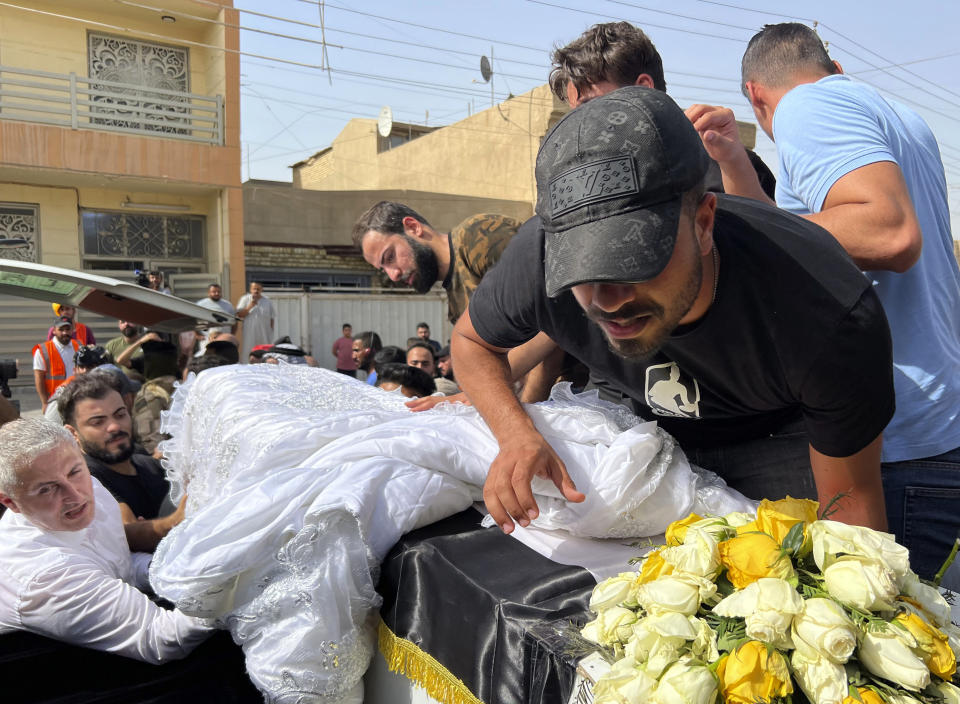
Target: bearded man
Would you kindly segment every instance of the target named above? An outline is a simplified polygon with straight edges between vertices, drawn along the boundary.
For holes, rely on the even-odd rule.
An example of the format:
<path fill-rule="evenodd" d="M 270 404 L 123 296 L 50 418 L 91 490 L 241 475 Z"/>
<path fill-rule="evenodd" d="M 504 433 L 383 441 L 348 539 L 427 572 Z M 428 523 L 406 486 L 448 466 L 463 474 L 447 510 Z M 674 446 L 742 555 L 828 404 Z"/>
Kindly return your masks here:
<path fill-rule="evenodd" d="M 469 298 L 486 272 L 495 265 L 521 223 L 507 216 L 494 214 L 475 215 L 458 224 L 450 233 L 437 232 L 423 216 L 404 204 L 382 200 L 366 211 L 354 225 L 352 238 L 368 263 L 385 274 L 393 281 L 414 289 L 418 293 L 427 293 L 438 280 L 448 293 L 448 318 L 454 324 L 466 308 Z"/>
<path fill-rule="evenodd" d="M 159 461 L 150 456 L 134 453 L 131 416 L 123 399 L 104 376 L 90 374 L 76 377 L 65 389 L 59 401 L 59 410 L 65 426 L 79 444 L 90 472 L 114 497 L 119 504 L 121 517 L 126 526 L 131 549 L 150 552 L 169 531 L 183 519 L 184 502 L 173 512 L 162 510 L 170 489 Z"/>

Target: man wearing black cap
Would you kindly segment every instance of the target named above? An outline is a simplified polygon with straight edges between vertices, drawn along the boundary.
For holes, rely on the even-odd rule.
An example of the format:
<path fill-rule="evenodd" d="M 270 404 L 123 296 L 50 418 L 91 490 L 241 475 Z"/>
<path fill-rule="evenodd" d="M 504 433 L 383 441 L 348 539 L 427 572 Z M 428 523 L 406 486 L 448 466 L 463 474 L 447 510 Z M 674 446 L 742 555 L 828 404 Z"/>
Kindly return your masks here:
<path fill-rule="evenodd" d="M 709 160 L 691 123 L 664 92 L 630 86 L 594 99 L 562 119 L 546 137 L 537 158 L 538 216 L 523 226 L 498 266 L 482 282 L 452 335 L 459 381 L 500 442 L 500 452 L 490 469 L 484 492 L 487 508 L 506 532 L 528 523 L 539 512 L 529 487 L 533 475 L 550 477 L 569 501 L 583 501 L 562 464 L 510 392 L 506 351 L 544 333 L 630 398 L 636 412 L 672 433 L 695 463 L 717 472 L 732 486 L 753 497 L 815 496 L 825 503 L 842 493 L 834 519 L 882 528 L 886 524 L 879 470 L 880 433 L 893 413 L 890 336 L 882 309 L 868 282 L 829 234 L 811 223 L 755 201 L 703 192 Z"/>

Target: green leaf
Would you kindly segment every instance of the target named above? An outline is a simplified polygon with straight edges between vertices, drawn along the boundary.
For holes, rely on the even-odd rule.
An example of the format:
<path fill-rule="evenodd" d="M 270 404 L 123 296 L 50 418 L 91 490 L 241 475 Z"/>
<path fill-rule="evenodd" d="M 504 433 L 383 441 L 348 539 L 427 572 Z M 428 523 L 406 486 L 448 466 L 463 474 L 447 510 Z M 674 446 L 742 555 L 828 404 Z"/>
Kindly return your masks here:
<path fill-rule="evenodd" d="M 791 555 L 796 556 L 804 542 L 804 523 L 801 521 L 792 526 L 785 537 L 782 543 L 782 548 L 790 553 Z"/>

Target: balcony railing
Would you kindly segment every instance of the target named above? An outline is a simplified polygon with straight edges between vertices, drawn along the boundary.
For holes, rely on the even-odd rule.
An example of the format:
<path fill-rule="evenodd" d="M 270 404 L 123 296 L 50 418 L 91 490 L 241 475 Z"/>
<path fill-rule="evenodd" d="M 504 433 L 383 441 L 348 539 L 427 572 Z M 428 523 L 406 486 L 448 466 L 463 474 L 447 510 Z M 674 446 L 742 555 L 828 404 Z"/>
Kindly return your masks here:
<path fill-rule="evenodd" d="M 74 73 L 60 74 L 0 65 L 0 119 L 24 121 L 74 128 L 126 133 L 223 145 L 223 98 L 143 86 L 80 76 Z"/>

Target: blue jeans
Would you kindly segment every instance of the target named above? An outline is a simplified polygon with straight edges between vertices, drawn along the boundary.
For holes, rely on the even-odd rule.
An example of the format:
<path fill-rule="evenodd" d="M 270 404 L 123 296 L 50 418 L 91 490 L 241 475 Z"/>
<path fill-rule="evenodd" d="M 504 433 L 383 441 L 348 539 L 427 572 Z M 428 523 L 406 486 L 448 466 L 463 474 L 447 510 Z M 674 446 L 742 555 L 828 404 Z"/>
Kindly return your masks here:
<path fill-rule="evenodd" d="M 759 500 L 765 498 L 775 500 L 787 497 L 817 499 L 817 493 L 809 458 L 809 440 L 801 421 L 796 421 L 788 424 L 775 433 L 759 439 L 713 448 L 683 448 L 690 463 L 715 472 L 724 479 L 727 484 L 751 499 Z"/>
<path fill-rule="evenodd" d="M 912 569 L 923 578 L 932 578 L 948 555 L 960 531 L 960 448 L 934 457 L 882 464 L 882 472 L 889 531 L 895 534 L 898 541 L 910 550 L 910 561 Z M 960 587 L 960 565 L 955 564 L 948 574 L 950 578 L 944 580 L 944 586 Z"/>

